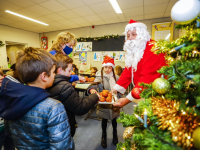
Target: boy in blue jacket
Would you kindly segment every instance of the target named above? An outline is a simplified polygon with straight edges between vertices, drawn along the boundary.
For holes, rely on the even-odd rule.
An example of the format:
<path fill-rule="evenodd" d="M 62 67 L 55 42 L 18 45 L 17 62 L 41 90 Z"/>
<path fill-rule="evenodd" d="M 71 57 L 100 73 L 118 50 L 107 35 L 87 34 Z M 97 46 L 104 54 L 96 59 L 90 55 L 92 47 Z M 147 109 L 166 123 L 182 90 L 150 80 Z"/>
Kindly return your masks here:
<path fill-rule="evenodd" d="M 32 149 L 70 150 L 74 150 L 74 142 L 70 134 L 70 128 L 67 115 L 64 107 L 62 103 L 49 97 L 49 93 L 45 89 L 51 86 L 54 80 L 55 63 L 56 63 L 54 58 L 51 54 L 44 50 L 35 48 L 29 47 L 19 54 L 17 58 L 16 68 L 19 77 L 22 82 L 26 84 L 26 85 L 19 83 L 19 81 L 15 79 L 10 76 L 6 76 L 3 80 L 1 89 L 0 94 L 0 117 L 5 118 L 5 123 L 6 131 L 11 133 L 16 148 L 20 150 L 21 149 L 27 149 L 34 150 Z"/>

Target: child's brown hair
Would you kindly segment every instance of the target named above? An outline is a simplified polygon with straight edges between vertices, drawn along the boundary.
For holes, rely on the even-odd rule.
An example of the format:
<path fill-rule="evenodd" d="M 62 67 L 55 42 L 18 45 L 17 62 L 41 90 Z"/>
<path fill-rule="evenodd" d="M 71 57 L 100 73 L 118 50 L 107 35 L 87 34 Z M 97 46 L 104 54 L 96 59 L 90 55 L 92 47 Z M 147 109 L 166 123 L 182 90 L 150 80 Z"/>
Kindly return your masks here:
<path fill-rule="evenodd" d="M 116 66 L 114 70 L 115 70 L 115 73 L 119 76 L 122 74 L 123 70 L 123 68 L 122 67 L 118 65 L 119 66 Z"/>
<path fill-rule="evenodd" d="M 47 76 L 50 76 L 51 72 L 51 70 L 56 63 L 54 56 L 53 56 L 48 52 L 42 49 L 38 48 L 28 47 L 29 48 L 25 48 L 25 50 L 19 53 L 17 57 L 16 70 L 21 81 L 26 84 L 35 81 L 42 72 L 46 72 Z"/>
<path fill-rule="evenodd" d="M 0 69 L 0 76 L 4 76 L 4 73 L 2 69 Z"/>
<path fill-rule="evenodd" d="M 94 69 L 95 70 L 95 74 L 98 70 L 96 67 L 92 67 L 91 70 Z"/>
<path fill-rule="evenodd" d="M 57 72 L 58 74 L 57 69 L 61 67 L 63 71 L 64 70 L 68 67 L 68 64 L 72 64 L 73 62 L 73 60 L 69 57 L 63 54 L 59 53 L 58 52 L 55 56 L 56 60 L 56 74 Z"/>

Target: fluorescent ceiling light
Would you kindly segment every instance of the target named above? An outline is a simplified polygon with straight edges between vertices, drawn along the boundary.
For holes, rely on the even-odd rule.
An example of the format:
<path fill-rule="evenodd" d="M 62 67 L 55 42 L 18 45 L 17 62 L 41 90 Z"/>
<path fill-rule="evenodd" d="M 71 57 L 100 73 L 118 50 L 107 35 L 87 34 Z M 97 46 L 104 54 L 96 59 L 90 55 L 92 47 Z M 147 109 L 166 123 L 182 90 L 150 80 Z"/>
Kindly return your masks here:
<path fill-rule="evenodd" d="M 170 32 L 166 37 L 165 40 L 168 40 L 171 34 Z"/>
<path fill-rule="evenodd" d="M 44 23 L 34 19 L 24 16 L 14 12 L 7 10 L 5 12 L 12 14 L 25 19 L 38 23 L 44 25 L 48 26 L 49 24 Z"/>
<path fill-rule="evenodd" d="M 111 4 L 116 13 L 122 13 L 122 12 L 116 0 L 109 0 L 109 1 Z"/>

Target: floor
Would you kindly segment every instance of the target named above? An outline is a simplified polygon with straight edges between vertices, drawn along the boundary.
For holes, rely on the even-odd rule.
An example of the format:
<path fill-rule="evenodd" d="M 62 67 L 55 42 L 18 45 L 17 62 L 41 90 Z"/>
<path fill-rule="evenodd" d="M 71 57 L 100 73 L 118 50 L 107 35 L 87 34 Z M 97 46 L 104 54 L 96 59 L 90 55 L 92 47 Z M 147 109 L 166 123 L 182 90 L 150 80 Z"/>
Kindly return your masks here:
<path fill-rule="evenodd" d="M 84 120 L 84 119 L 86 115 L 82 115 L 84 116 L 76 116 L 76 120 L 78 125 L 78 128 L 76 128 L 76 132 L 74 137 L 75 145 L 75 150 L 103 150 L 105 149 L 101 147 L 101 136 L 102 132 L 101 127 L 101 121 L 90 119 Z M 109 122 L 107 128 L 107 150 L 115 150 L 116 148 L 116 146 L 112 144 L 112 125 L 110 121 Z M 118 136 L 119 142 L 124 142 L 123 137 L 123 133 L 125 129 L 120 122 L 119 124 L 118 122 L 118 126 L 117 128 L 118 132 Z M 133 112 L 134 106 L 133 108 L 134 103 L 129 103 L 128 105 L 123 108 L 124 112 L 128 114 L 132 114 Z M 94 113 L 90 116 L 96 116 L 96 114 Z"/>

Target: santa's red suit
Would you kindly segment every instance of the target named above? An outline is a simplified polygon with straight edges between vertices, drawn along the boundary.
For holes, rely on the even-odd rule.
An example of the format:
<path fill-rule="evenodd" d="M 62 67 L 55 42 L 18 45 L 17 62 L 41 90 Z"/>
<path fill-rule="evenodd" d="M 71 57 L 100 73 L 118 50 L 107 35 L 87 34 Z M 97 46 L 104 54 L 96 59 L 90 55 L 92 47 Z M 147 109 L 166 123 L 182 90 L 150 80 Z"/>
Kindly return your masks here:
<path fill-rule="evenodd" d="M 160 55 L 154 54 L 151 50 L 151 49 L 153 45 L 153 40 L 149 40 L 151 41 L 147 42 L 146 47 L 144 51 L 143 58 L 138 62 L 137 66 L 137 70 L 132 72 L 132 67 L 128 68 L 126 67 L 122 73 L 117 83 L 114 87 L 114 89 L 118 91 L 123 94 L 124 94 L 127 88 L 131 82 L 133 77 L 133 81 L 135 86 L 134 88 L 143 88 L 139 86 L 139 83 L 150 83 L 154 81 L 155 79 L 160 77 L 160 75 L 161 74 L 157 73 L 157 70 L 166 65 L 164 54 L 158 54 Z M 128 99 L 131 100 L 135 99 L 132 91 L 127 96 Z M 132 74 L 133 72 L 133 76 Z"/>

